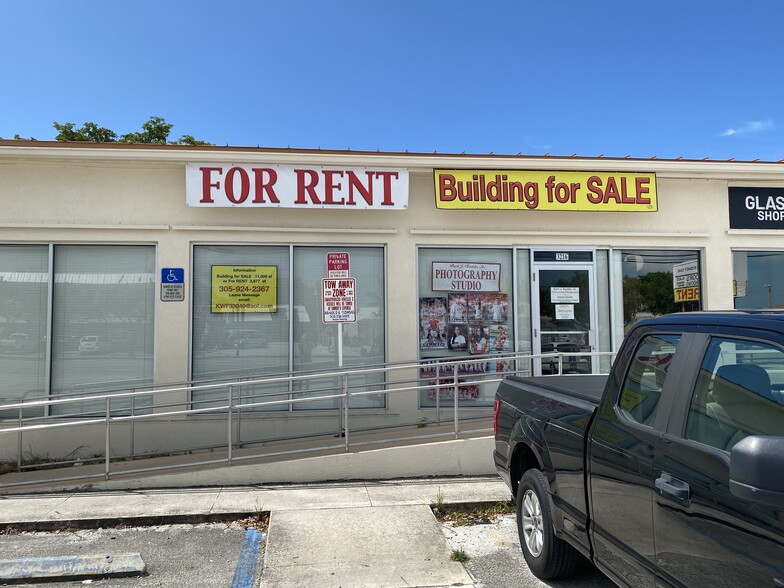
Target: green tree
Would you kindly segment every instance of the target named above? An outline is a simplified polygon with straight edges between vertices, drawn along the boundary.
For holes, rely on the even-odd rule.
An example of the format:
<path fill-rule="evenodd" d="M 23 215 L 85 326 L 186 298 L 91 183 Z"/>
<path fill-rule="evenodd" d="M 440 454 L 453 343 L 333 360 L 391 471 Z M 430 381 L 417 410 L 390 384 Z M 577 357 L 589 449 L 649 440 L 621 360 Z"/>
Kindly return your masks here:
<path fill-rule="evenodd" d="M 186 135 L 181 136 L 178 140 L 173 143 L 175 144 L 186 145 L 190 145 L 197 146 L 212 145 L 212 143 L 207 142 L 195 139 L 192 135 Z"/>
<path fill-rule="evenodd" d="M 169 141 L 169 136 L 174 125 L 165 121 L 162 117 L 151 117 L 142 126 L 141 131 L 127 133 L 119 136 L 112 130 L 99 126 L 92 122 L 85 122 L 81 128 L 75 128 L 74 123 L 62 123 L 54 122 L 53 126 L 59 132 L 54 139 L 61 141 L 108 142 L 119 142 L 153 144 L 211 145 L 211 143 L 195 139 L 192 135 L 183 135 L 176 141 Z"/>
<path fill-rule="evenodd" d="M 660 315 L 679 311 L 679 305 L 674 302 L 673 279 L 673 274 L 670 272 L 651 272 L 640 276 L 640 292 L 643 308 L 654 315 Z"/>
<path fill-rule="evenodd" d="M 641 299 L 640 288 L 640 277 L 623 276 L 623 302 L 624 324 L 627 325 L 636 321 L 637 315 L 643 308 L 643 303 Z"/>
<path fill-rule="evenodd" d="M 117 134 L 107 128 L 101 127 L 91 122 L 85 122 L 81 128 L 74 129 L 74 123 L 68 123 L 60 124 L 54 121 L 53 126 L 59 132 L 55 138 L 57 141 L 76 141 L 99 142 L 113 142 L 117 140 Z"/>
<path fill-rule="evenodd" d="M 168 141 L 168 137 L 174 125 L 166 122 L 162 117 L 150 117 L 149 120 L 142 124 L 142 131 L 129 133 L 125 134 L 120 137 L 120 142 L 155 144 L 166 144 Z"/>

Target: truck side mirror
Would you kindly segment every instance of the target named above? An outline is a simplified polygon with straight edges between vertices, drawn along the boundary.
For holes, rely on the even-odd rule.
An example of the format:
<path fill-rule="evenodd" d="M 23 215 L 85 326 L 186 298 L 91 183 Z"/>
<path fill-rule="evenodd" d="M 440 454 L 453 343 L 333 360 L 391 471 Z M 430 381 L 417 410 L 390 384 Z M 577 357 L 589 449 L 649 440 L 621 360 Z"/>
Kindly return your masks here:
<path fill-rule="evenodd" d="M 779 507 L 784 507 L 784 478 L 781 474 L 784 469 L 784 437 L 762 436 L 750 436 L 745 438 L 732 447 L 730 454 L 730 491 L 732 495 L 742 499 L 763 503 Z"/>

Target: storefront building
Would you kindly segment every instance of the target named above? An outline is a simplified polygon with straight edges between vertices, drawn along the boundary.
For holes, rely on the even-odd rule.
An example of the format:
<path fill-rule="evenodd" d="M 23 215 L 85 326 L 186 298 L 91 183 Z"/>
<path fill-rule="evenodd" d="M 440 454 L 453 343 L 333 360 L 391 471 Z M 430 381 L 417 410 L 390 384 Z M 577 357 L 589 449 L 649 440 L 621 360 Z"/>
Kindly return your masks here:
<path fill-rule="evenodd" d="M 504 372 L 504 352 L 615 351 L 629 325 L 641 317 L 673 311 L 784 306 L 784 162 L 739 162 L 344 152 L 339 151 L 0 141 L 0 369 L 0 402 L 86 392 L 430 359 L 491 355 L 482 370 Z M 426 390 L 408 395 L 365 395 L 354 408 L 366 410 L 368 422 L 417 422 L 435 408 L 435 394 Z M 267 428 L 293 432 L 312 429 L 319 419 L 332 422 L 336 404 L 331 401 L 270 407 L 257 415 Z M 492 404 L 493 387 L 461 387 L 461 404 L 485 409 Z M 566 372 L 605 372 L 608 359 L 583 358 L 563 367 Z M 266 390 L 284 399 L 313 393 L 281 384 Z M 190 400 L 210 405 L 210 392 L 198 392 Z M 537 362 L 535 373 L 553 373 L 553 364 Z M 337 326 L 346 311 L 353 320 Z"/>

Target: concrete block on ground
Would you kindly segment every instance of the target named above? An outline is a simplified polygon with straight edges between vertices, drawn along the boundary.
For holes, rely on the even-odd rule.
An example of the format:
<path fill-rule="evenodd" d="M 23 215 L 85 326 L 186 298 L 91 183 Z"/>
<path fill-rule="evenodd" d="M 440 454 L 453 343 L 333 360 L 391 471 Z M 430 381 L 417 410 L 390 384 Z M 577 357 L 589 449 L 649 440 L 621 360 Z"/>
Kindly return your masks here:
<path fill-rule="evenodd" d="M 105 554 L 51 557 L 25 558 L 6 560 L 0 560 L 0 583 L 28 583 L 35 582 L 70 581 L 116 577 L 142 576 L 146 571 L 146 566 L 139 553 L 123 553 L 121 554 Z"/>

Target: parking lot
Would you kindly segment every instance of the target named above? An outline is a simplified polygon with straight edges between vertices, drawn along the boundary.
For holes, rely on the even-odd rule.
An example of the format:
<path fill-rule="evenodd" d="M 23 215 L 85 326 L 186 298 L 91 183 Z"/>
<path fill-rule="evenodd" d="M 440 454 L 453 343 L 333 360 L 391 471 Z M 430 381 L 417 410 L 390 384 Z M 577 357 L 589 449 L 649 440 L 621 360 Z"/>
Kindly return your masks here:
<path fill-rule="evenodd" d="M 235 575 L 246 532 L 245 523 L 178 524 L 139 527 L 8 534 L 0 537 L 4 559 L 112 553 L 139 553 L 147 566 L 147 573 L 144 577 L 113 578 L 90 581 L 92 586 L 127 588 L 199 586 L 204 588 L 234 586 Z M 457 526 L 443 521 L 440 526 L 449 550 L 462 550 L 470 559 L 463 564 L 475 582 L 467 586 L 494 588 L 547 587 L 566 583 L 542 583 L 528 571 L 518 543 L 514 514 L 502 516 L 491 522 Z M 586 565 L 567 585 L 574 588 L 609 588 L 614 585 L 597 571 Z M 252 586 L 268 586 L 262 574 L 264 548 L 263 544 Z M 83 581 L 50 582 L 48 586 L 85 585 Z"/>

